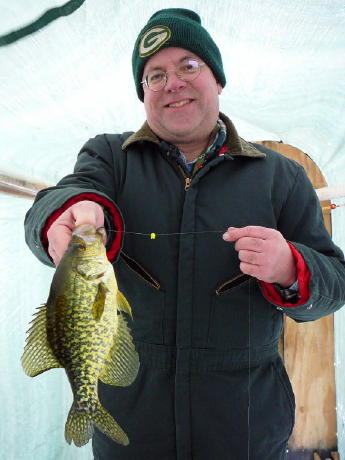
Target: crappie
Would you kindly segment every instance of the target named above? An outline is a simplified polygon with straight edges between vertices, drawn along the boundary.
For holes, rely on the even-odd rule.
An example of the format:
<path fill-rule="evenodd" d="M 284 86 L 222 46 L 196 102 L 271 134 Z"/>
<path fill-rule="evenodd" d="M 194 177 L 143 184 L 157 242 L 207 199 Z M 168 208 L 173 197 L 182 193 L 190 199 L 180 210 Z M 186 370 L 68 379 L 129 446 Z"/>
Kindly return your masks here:
<path fill-rule="evenodd" d="M 122 311 L 131 315 L 131 309 L 127 301 L 118 289 L 113 268 L 106 255 L 102 230 L 97 230 L 90 225 L 83 225 L 73 230 L 72 239 L 67 250 L 56 270 L 53 278 L 47 303 L 38 308 L 29 330 L 21 362 L 26 374 L 33 377 L 50 369 L 61 367 L 65 369 L 71 386 L 74 398 L 65 427 L 65 438 L 68 443 L 74 442 L 78 447 L 86 444 L 93 435 L 94 425 L 116 442 L 125 445 L 129 443 L 127 435 L 100 403 L 97 392 L 98 378 L 108 385 L 129 386 L 136 377 L 139 367 L 139 359 Z"/>

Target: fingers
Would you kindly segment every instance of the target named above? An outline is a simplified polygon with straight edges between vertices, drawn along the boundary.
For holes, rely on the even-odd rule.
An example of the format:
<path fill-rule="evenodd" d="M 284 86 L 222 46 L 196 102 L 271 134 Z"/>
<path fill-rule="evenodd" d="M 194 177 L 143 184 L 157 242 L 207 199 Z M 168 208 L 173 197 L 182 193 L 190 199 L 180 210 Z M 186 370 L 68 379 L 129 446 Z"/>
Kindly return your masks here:
<path fill-rule="evenodd" d="M 274 229 L 258 226 L 247 226 L 241 228 L 229 227 L 223 235 L 223 239 L 226 241 L 236 241 L 241 238 L 247 237 L 263 239 L 267 239 L 271 237 L 273 232 L 275 232 Z"/>
<path fill-rule="evenodd" d="M 95 228 L 104 227 L 104 215 L 102 207 L 98 204 L 94 202 L 85 200 L 74 204 L 60 215 L 51 226 L 47 232 L 48 244 L 48 253 L 56 265 L 59 264 L 67 248 L 72 237 L 72 232 L 74 228 L 84 224 L 92 224 Z M 104 230 L 103 238 L 104 244 L 106 244 L 107 236 Z"/>
<path fill-rule="evenodd" d="M 296 279 L 296 268 L 293 256 L 287 242 L 281 233 L 274 229 L 257 226 L 249 226 L 240 228 L 229 227 L 223 235 L 224 240 L 230 242 L 234 242 L 234 249 L 238 252 L 238 256 L 240 264 L 240 270 L 244 273 L 269 283 L 276 282 L 284 286 L 291 285 Z"/>
<path fill-rule="evenodd" d="M 71 207 L 71 211 L 75 222 L 75 227 L 85 224 L 89 224 L 93 225 L 97 229 L 102 228 L 103 242 L 105 246 L 107 242 L 107 236 L 106 232 L 104 228 L 104 213 L 102 207 L 98 204 L 94 202 L 90 201 L 82 201 Z"/>
<path fill-rule="evenodd" d="M 259 269 L 258 271 L 258 266 L 251 264 L 243 262 L 241 262 L 240 265 L 240 269 L 242 273 L 252 276 L 259 279 L 258 277 Z"/>
<path fill-rule="evenodd" d="M 257 252 L 264 252 L 265 248 L 265 240 L 259 238 L 243 237 L 242 237 L 235 242 L 235 246 L 234 246 L 237 251 L 246 250 Z"/>
<path fill-rule="evenodd" d="M 104 213 L 102 207 L 98 204 L 94 202 L 90 201 L 82 201 L 77 203 L 70 208 L 74 222 L 74 228 L 83 224 L 90 224 L 97 228 L 104 226 Z"/>
<path fill-rule="evenodd" d="M 70 228 L 62 224 L 53 224 L 47 233 L 48 239 L 48 252 L 54 262 L 56 266 L 58 265 L 65 252 L 72 237 L 72 233 Z"/>
<path fill-rule="evenodd" d="M 59 264 L 60 260 L 57 255 L 54 249 L 50 247 L 50 244 L 48 247 L 48 252 L 53 261 L 56 267 Z"/>
<path fill-rule="evenodd" d="M 95 227 L 97 228 L 99 233 L 101 234 L 103 238 L 103 242 L 104 246 L 106 246 L 108 238 L 108 236 L 104 227 L 103 226 L 101 227 Z"/>
<path fill-rule="evenodd" d="M 240 250 L 238 253 L 239 260 L 242 262 L 249 264 L 257 265 L 261 265 L 265 262 L 265 257 L 263 253 L 247 250 Z"/>

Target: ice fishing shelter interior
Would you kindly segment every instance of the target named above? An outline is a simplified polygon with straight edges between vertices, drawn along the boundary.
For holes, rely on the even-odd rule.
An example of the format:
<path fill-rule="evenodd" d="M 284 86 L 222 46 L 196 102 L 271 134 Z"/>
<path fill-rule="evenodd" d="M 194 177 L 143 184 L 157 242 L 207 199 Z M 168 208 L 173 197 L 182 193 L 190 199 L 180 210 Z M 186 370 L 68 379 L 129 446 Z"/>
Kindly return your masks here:
<path fill-rule="evenodd" d="M 63 427 L 72 396 L 62 369 L 57 369 L 32 379 L 24 375 L 20 363 L 27 325 L 36 307 L 46 300 L 53 271 L 36 260 L 24 243 L 23 219 L 38 189 L 52 184 L 71 171 L 78 151 L 88 138 L 102 132 L 120 132 L 139 129 L 144 119 L 144 111 L 136 96 L 131 74 L 131 51 L 137 33 L 153 12 L 164 7 L 184 7 L 196 10 L 221 49 L 228 83 L 221 97 L 221 110 L 231 116 L 241 137 L 251 141 L 260 141 L 303 165 L 319 194 L 326 224 L 336 243 L 345 251 L 345 58 L 345 10 L 343 1 L 260 0 L 179 1 L 154 0 L 150 2 L 113 0 L 38 0 L 24 4 L 21 0 L 1 1 L 0 40 L 0 107 L 1 151 L 0 158 L 1 282 L 0 360 L 2 369 L 0 383 L 1 416 L 0 435 L 0 458 L 5 460 L 86 460 L 92 458 L 90 445 L 79 449 L 64 443 Z M 297 324 L 286 319 L 280 347 L 297 398 L 296 425 L 290 440 L 288 459 L 345 459 L 345 308 L 333 315 L 312 323 Z"/>

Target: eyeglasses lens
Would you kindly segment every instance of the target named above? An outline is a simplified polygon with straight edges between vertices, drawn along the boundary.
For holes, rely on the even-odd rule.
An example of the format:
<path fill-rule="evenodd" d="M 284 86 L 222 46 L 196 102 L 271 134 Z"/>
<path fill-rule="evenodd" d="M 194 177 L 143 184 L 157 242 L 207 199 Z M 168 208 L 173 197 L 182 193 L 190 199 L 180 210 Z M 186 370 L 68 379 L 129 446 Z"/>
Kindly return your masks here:
<path fill-rule="evenodd" d="M 181 62 L 175 72 L 178 77 L 179 78 L 184 81 L 192 81 L 199 75 L 202 63 L 200 63 L 194 59 L 188 58 L 181 61 Z M 159 69 L 156 69 L 151 71 L 147 74 L 146 79 L 147 85 L 151 90 L 156 91 L 163 89 L 167 81 L 167 74 L 169 73 Z"/>

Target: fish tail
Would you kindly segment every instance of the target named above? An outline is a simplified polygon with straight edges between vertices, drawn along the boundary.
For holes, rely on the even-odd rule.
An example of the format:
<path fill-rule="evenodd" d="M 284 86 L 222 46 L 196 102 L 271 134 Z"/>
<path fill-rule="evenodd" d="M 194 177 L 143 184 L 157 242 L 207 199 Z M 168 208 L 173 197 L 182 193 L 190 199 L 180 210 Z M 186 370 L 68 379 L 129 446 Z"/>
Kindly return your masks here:
<path fill-rule="evenodd" d="M 88 443 L 88 441 L 92 438 L 94 431 L 94 424 L 100 430 L 116 442 L 123 445 L 129 445 L 129 440 L 126 434 L 107 411 L 106 411 L 98 400 L 96 411 L 94 412 L 88 412 L 77 408 L 74 401 L 69 412 L 65 428 L 65 439 L 70 445 L 73 440 L 76 446 L 80 447 Z"/>
<path fill-rule="evenodd" d="M 94 423 L 91 415 L 89 412 L 78 410 L 78 409 L 74 401 L 69 412 L 65 427 L 65 439 L 70 445 L 73 440 L 76 446 L 80 447 L 86 444 L 91 438 L 93 434 L 94 430 Z"/>

